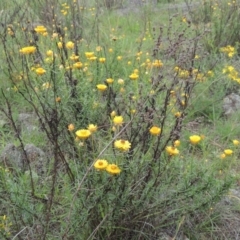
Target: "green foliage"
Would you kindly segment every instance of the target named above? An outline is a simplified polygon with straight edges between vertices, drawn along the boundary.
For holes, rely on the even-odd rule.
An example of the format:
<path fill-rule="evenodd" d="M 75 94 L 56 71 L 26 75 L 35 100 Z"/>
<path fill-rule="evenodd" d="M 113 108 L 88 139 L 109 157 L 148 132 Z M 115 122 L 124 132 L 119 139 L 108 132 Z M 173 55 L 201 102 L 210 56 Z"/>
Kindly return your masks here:
<path fill-rule="evenodd" d="M 0 98 L 2 103 L 0 110 L 3 121 L 0 126 L 1 140 L 3 144 L 12 143 L 16 146 L 15 151 L 20 154 L 23 167 L 10 166 L 16 155 L 5 153 L 1 157 L 0 180 L 0 211 L 5 222 L 0 224 L 1 238 L 63 239 L 159 239 L 162 232 L 167 232 L 173 239 L 184 234 L 193 239 L 199 234 L 207 234 L 218 212 L 212 210 L 234 183 L 236 175 L 231 173 L 231 168 L 235 166 L 238 153 L 237 147 L 230 142 L 239 137 L 230 128 L 229 122 L 222 117 L 221 101 L 231 87 L 232 82 L 238 84 L 238 74 L 231 68 L 224 71 L 228 80 L 222 78 L 222 68 L 228 57 L 223 53 L 209 56 L 201 43 L 207 39 L 205 33 L 181 16 L 169 17 L 164 23 L 149 14 L 147 7 L 139 11 L 139 15 L 120 16 L 116 17 L 113 11 L 108 12 L 102 5 L 112 9 L 114 1 L 106 1 L 101 5 L 97 2 L 90 6 L 74 1 L 59 3 L 43 1 L 30 1 L 28 5 L 21 6 L 20 1 L 15 7 L 9 5 L 8 12 L 2 16 L 3 28 L 0 34 L 2 58 L 1 71 Z M 28 113 L 35 118 L 26 124 L 36 126 L 35 130 L 26 130 L 26 125 L 19 125 L 19 113 Z M 205 129 L 186 129 L 189 122 L 199 116 L 204 118 Z M 44 157 L 28 153 L 25 146 L 31 142 L 45 151 Z M 234 152 L 220 159 L 221 154 L 229 147 Z M 198 141 L 194 143 L 188 138 L 192 135 L 197 135 Z M 43 16 L 45 8 L 53 10 Z M 41 164 L 43 169 L 42 174 L 38 168 Z M 222 59 L 221 63 L 216 62 L 218 58 Z M 107 166 L 101 166 L 108 161 Z M 232 59 L 236 57 L 234 52 Z"/>
<path fill-rule="evenodd" d="M 197 7 L 190 11 L 190 16 L 191 20 L 197 25 L 197 29 L 201 31 L 206 30 L 206 37 L 204 41 L 205 48 L 210 52 L 219 51 L 219 48 L 229 45 L 234 46 L 239 42 L 239 24 L 240 20 L 239 15 L 239 2 L 235 1 L 230 2 L 225 0 L 215 1 L 214 0 L 208 1 L 202 0 Z"/>

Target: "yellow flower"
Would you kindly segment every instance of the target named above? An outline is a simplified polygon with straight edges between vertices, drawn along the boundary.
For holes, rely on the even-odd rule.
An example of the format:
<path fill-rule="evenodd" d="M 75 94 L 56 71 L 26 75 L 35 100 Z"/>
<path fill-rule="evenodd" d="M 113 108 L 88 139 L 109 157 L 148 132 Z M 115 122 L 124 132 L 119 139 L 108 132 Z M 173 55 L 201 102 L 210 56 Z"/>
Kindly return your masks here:
<path fill-rule="evenodd" d="M 135 80 L 139 78 L 139 75 L 135 73 L 133 73 L 128 77 L 132 80 Z"/>
<path fill-rule="evenodd" d="M 90 138 L 91 132 L 91 131 L 87 129 L 81 129 L 77 131 L 76 130 L 76 135 L 79 139 L 83 139 L 83 140 L 88 138 L 89 136 Z"/>
<path fill-rule="evenodd" d="M 122 79 L 118 79 L 118 84 L 123 85 L 124 84 L 124 80 Z"/>
<path fill-rule="evenodd" d="M 115 116 L 113 119 L 113 121 L 114 125 L 121 126 L 123 123 L 123 117 L 121 116 Z"/>
<path fill-rule="evenodd" d="M 98 127 L 96 126 L 98 125 L 90 124 L 88 126 L 88 130 L 92 133 L 96 132 Z"/>
<path fill-rule="evenodd" d="M 162 64 L 161 60 L 155 60 L 152 64 L 153 67 L 155 67 L 159 68 L 163 66 L 163 62 Z"/>
<path fill-rule="evenodd" d="M 89 58 L 91 61 L 94 61 L 98 58 L 95 56 L 93 56 Z"/>
<path fill-rule="evenodd" d="M 235 140 L 237 139 L 233 140 L 233 144 L 236 146 L 240 144 L 239 140 Z"/>
<path fill-rule="evenodd" d="M 113 110 L 110 114 L 110 115 L 112 118 L 116 116 L 116 112 L 114 111 Z"/>
<path fill-rule="evenodd" d="M 227 54 L 228 56 L 228 57 L 232 58 L 230 57 L 234 57 L 232 56 L 236 53 L 235 48 L 229 45 L 228 46 L 220 48 L 220 52 L 221 51 Z"/>
<path fill-rule="evenodd" d="M 47 30 L 44 26 L 40 25 L 42 26 L 38 26 L 35 28 L 34 29 L 37 33 L 44 34 L 48 31 Z"/>
<path fill-rule="evenodd" d="M 70 131 L 70 132 L 74 130 L 75 128 L 74 124 L 69 124 L 68 127 L 68 131 Z"/>
<path fill-rule="evenodd" d="M 53 33 L 52 36 L 52 38 L 57 38 L 58 36 L 58 34 L 57 33 Z"/>
<path fill-rule="evenodd" d="M 117 60 L 121 61 L 119 60 L 122 60 L 122 56 L 119 56 L 118 55 Z"/>
<path fill-rule="evenodd" d="M 44 83 L 42 85 L 43 90 L 44 89 L 49 89 L 51 86 L 52 85 L 48 82 Z"/>
<path fill-rule="evenodd" d="M 36 49 L 36 47 L 32 46 L 27 46 L 29 47 L 24 47 L 19 50 L 20 53 L 25 54 L 30 54 L 35 53 Z"/>
<path fill-rule="evenodd" d="M 116 140 L 114 143 L 114 147 L 122 151 L 128 151 L 131 147 L 131 143 L 129 141 L 125 140 L 121 140 L 123 139 L 119 140 Z"/>
<path fill-rule="evenodd" d="M 73 49 L 74 47 L 74 43 L 72 41 L 68 41 L 66 44 L 66 48 L 69 49 Z"/>
<path fill-rule="evenodd" d="M 178 73 L 179 78 L 185 79 L 189 77 L 189 71 L 185 70 L 180 70 Z"/>
<path fill-rule="evenodd" d="M 187 19 L 184 15 L 182 18 L 182 22 L 187 23 Z"/>
<path fill-rule="evenodd" d="M 37 74 L 38 75 L 42 75 L 46 73 L 46 70 L 40 67 L 35 70 L 35 71 Z"/>
<path fill-rule="evenodd" d="M 101 159 L 97 159 L 95 163 L 94 162 L 94 167 L 98 170 L 102 170 L 107 169 L 105 168 L 109 165 L 108 164 L 107 160 Z"/>
<path fill-rule="evenodd" d="M 97 53 L 98 52 L 102 50 L 102 47 L 101 46 L 97 46 L 96 49 Z"/>
<path fill-rule="evenodd" d="M 193 135 L 189 137 L 189 139 L 191 143 L 191 144 L 195 145 L 199 143 L 200 142 L 202 138 L 198 135 Z"/>
<path fill-rule="evenodd" d="M 152 127 L 151 127 L 149 131 L 151 135 L 158 136 L 161 132 L 161 128 L 157 127 L 158 126 L 154 126 Z"/>
<path fill-rule="evenodd" d="M 114 81 L 115 80 L 111 78 L 107 78 L 109 79 L 106 79 L 106 81 L 108 84 L 112 84 Z"/>
<path fill-rule="evenodd" d="M 214 76 L 214 75 L 213 71 L 209 70 L 207 73 L 207 76 L 210 77 Z"/>
<path fill-rule="evenodd" d="M 226 156 L 226 154 L 222 153 L 220 156 L 221 159 L 224 159 Z"/>
<path fill-rule="evenodd" d="M 125 90 L 122 86 L 122 88 L 120 88 L 120 92 L 123 93 L 125 92 Z"/>
<path fill-rule="evenodd" d="M 176 115 L 174 116 L 178 118 L 182 116 L 181 112 L 177 112 L 173 115 Z"/>
<path fill-rule="evenodd" d="M 52 50 L 48 50 L 46 53 L 46 54 L 48 57 L 52 57 L 53 55 L 53 51 Z"/>
<path fill-rule="evenodd" d="M 60 101 L 61 103 L 61 97 L 56 97 L 55 101 L 59 103 Z"/>
<path fill-rule="evenodd" d="M 232 155 L 233 153 L 234 152 L 230 149 L 225 149 L 224 152 L 225 155 L 228 156 Z"/>
<path fill-rule="evenodd" d="M 174 147 L 176 147 L 180 146 L 181 143 L 180 140 L 175 140 L 174 143 Z"/>
<path fill-rule="evenodd" d="M 63 43 L 62 42 L 58 42 L 57 45 L 59 49 L 62 49 L 63 45 Z"/>
<path fill-rule="evenodd" d="M 176 147 L 172 146 L 167 146 L 165 150 L 166 150 L 166 151 L 170 156 L 174 156 L 179 154 L 179 151 Z"/>
<path fill-rule="evenodd" d="M 130 112 L 131 114 L 135 114 L 136 113 L 136 109 L 131 109 Z"/>
<path fill-rule="evenodd" d="M 107 172 L 114 175 L 114 174 L 118 174 L 122 171 L 121 170 L 116 164 L 109 164 L 108 166 L 107 164 L 106 170 Z"/>
<path fill-rule="evenodd" d="M 74 52 L 70 57 L 71 60 L 77 61 L 79 58 L 79 56 L 74 54 Z"/>
<path fill-rule="evenodd" d="M 94 52 L 85 52 L 86 59 L 87 58 L 95 57 L 94 56 Z"/>
<path fill-rule="evenodd" d="M 53 59 L 51 58 L 46 58 L 44 61 L 47 63 L 52 63 L 53 61 Z"/>
<path fill-rule="evenodd" d="M 78 69 L 82 68 L 83 64 L 81 62 L 77 62 L 73 64 L 73 68 Z"/>
<path fill-rule="evenodd" d="M 105 63 L 106 59 L 106 58 L 101 57 L 100 59 L 99 57 L 99 62 L 101 63 Z"/>
<path fill-rule="evenodd" d="M 98 90 L 100 91 L 104 91 L 108 88 L 107 87 L 105 84 L 98 84 L 97 87 Z"/>

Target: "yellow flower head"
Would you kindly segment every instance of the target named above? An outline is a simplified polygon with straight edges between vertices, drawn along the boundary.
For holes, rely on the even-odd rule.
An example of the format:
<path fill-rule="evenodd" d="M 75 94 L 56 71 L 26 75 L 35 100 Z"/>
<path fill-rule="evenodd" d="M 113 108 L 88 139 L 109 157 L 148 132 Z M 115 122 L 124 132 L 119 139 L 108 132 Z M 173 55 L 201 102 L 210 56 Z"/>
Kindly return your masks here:
<path fill-rule="evenodd" d="M 55 100 L 56 102 L 60 103 L 61 101 L 61 97 L 56 97 Z"/>
<path fill-rule="evenodd" d="M 101 63 L 105 63 L 106 59 L 106 58 L 101 57 L 100 59 L 99 57 L 99 62 Z"/>
<path fill-rule="evenodd" d="M 106 171 L 109 173 L 115 175 L 120 173 L 121 171 L 121 169 L 115 164 L 109 164 L 108 166 L 107 164 Z"/>
<path fill-rule="evenodd" d="M 77 62 L 73 64 L 73 68 L 78 69 L 82 68 L 83 64 L 81 62 Z"/>
<path fill-rule="evenodd" d="M 92 133 L 96 132 L 98 127 L 96 126 L 98 125 L 90 124 L 88 126 L 88 130 Z"/>
<path fill-rule="evenodd" d="M 123 85 L 124 84 L 124 80 L 122 79 L 118 79 L 118 84 Z"/>
<path fill-rule="evenodd" d="M 98 170 L 102 170 L 107 169 L 105 168 L 109 165 L 108 164 L 107 160 L 101 159 L 97 159 L 95 163 L 94 162 L 94 167 Z"/>
<path fill-rule="evenodd" d="M 108 84 L 112 84 L 114 81 L 115 80 L 111 78 L 107 78 L 106 81 Z"/>
<path fill-rule="evenodd" d="M 167 146 L 165 150 L 166 150 L 166 151 L 170 156 L 174 156 L 179 154 L 179 151 L 176 147 L 172 146 Z"/>
<path fill-rule="evenodd" d="M 110 114 L 110 115 L 113 119 L 116 115 L 116 112 L 114 111 L 113 110 Z"/>
<path fill-rule="evenodd" d="M 163 65 L 162 61 L 160 60 L 155 60 L 152 64 L 153 67 L 161 68 Z"/>
<path fill-rule="evenodd" d="M 174 143 L 174 147 L 176 147 L 180 146 L 181 143 L 180 140 L 175 140 Z"/>
<path fill-rule="evenodd" d="M 139 75 L 135 73 L 133 73 L 128 77 L 132 80 L 135 80 L 139 78 Z"/>
<path fill-rule="evenodd" d="M 20 53 L 27 55 L 27 54 L 31 54 L 36 52 L 36 47 L 32 46 L 27 46 L 29 47 L 24 47 L 19 50 Z"/>
<path fill-rule="evenodd" d="M 40 34 L 44 34 L 47 33 L 47 29 L 43 26 L 38 26 L 34 28 L 35 31 Z"/>
<path fill-rule="evenodd" d="M 178 118 L 182 116 L 182 113 L 181 112 L 177 112 L 174 114 L 176 118 Z"/>
<path fill-rule="evenodd" d="M 42 89 L 49 89 L 51 86 L 52 85 L 48 82 L 46 82 L 42 84 Z"/>
<path fill-rule="evenodd" d="M 42 75 L 46 73 L 46 70 L 40 67 L 35 70 L 35 71 L 37 74 L 38 75 Z"/>
<path fill-rule="evenodd" d="M 152 127 L 151 127 L 149 131 L 151 135 L 158 136 L 161 132 L 161 128 L 157 127 L 158 126 L 154 126 Z"/>
<path fill-rule="evenodd" d="M 85 52 L 85 53 L 86 58 L 90 59 L 88 58 L 94 57 L 94 52 Z"/>
<path fill-rule="evenodd" d="M 89 136 L 90 138 L 91 132 L 91 131 L 87 129 L 81 129 L 77 131 L 76 130 L 76 135 L 78 138 L 83 140 L 88 138 Z"/>
<path fill-rule="evenodd" d="M 236 146 L 240 144 L 240 141 L 235 139 L 234 141 L 233 139 L 233 144 Z"/>
<path fill-rule="evenodd" d="M 125 91 L 126 90 L 122 87 L 121 89 L 120 87 L 120 93 L 124 93 Z"/>
<path fill-rule="evenodd" d="M 53 55 L 53 51 L 52 50 L 48 50 L 46 53 L 46 54 L 48 57 L 52 57 Z"/>
<path fill-rule="evenodd" d="M 69 49 L 73 49 L 74 47 L 74 43 L 72 41 L 68 41 L 66 44 L 66 48 Z"/>
<path fill-rule="evenodd" d="M 94 61 L 98 58 L 95 56 L 92 57 L 90 57 L 89 60 Z"/>
<path fill-rule="evenodd" d="M 74 124 L 69 124 L 68 127 L 68 131 L 73 131 L 75 128 Z"/>
<path fill-rule="evenodd" d="M 79 56 L 74 54 L 74 52 L 70 57 L 71 60 L 77 61 L 79 58 Z"/>
<path fill-rule="evenodd" d="M 105 84 L 98 84 L 97 87 L 98 90 L 100 91 L 104 91 L 108 88 L 107 87 Z"/>
<path fill-rule="evenodd" d="M 115 116 L 113 119 L 113 121 L 114 125 L 121 126 L 123 123 L 123 117 L 121 116 Z"/>
<path fill-rule="evenodd" d="M 119 140 L 116 140 L 114 143 L 114 147 L 122 151 L 128 151 L 131 147 L 131 143 L 129 141 L 125 140 L 121 140 L 123 139 Z"/>
<path fill-rule="evenodd" d="M 62 49 L 63 45 L 63 43 L 62 42 L 58 42 L 57 45 L 59 49 Z"/>
<path fill-rule="evenodd" d="M 98 52 L 102 50 L 102 47 L 101 46 L 97 46 L 96 49 L 97 53 Z"/>
<path fill-rule="evenodd" d="M 198 144 L 202 139 L 199 135 L 193 135 L 189 137 L 190 143 L 194 145 Z"/>
<path fill-rule="evenodd" d="M 228 156 L 232 155 L 233 153 L 234 152 L 230 149 L 225 149 L 224 152 L 225 155 Z"/>
<path fill-rule="evenodd" d="M 222 159 L 226 158 L 226 154 L 222 153 L 220 156 L 221 160 Z"/>
<path fill-rule="evenodd" d="M 58 34 L 57 33 L 53 33 L 52 36 L 53 39 L 58 37 Z"/>

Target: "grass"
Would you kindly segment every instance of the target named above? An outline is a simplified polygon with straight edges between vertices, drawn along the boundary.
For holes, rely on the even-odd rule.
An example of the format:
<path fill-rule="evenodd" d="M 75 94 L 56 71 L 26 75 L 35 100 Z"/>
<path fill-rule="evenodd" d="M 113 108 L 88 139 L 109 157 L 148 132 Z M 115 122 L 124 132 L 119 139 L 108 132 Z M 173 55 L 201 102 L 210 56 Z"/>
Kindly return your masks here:
<path fill-rule="evenodd" d="M 24 2 L 6 2 L 6 8 L 1 12 L 0 21 L 3 27 L 0 33 L 1 71 L 0 96 L 1 102 L 0 111 L 1 157 L 0 180 L 0 239 L 160 239 L 165 235 L 174 239 L 186 237 L 190 239 L 234 239 L 226 219 L 235 225 L 239 219 L 239 202 L 231 200 L 232 208 L 230 214 L 226 214 L 224 200 L 232 188 L 237 188 L 239 177 L 238 163 L 240 134 L 238 124 L 239 112 L 225 117 L 222 107 L 224 97 L 231 93 L 238 93 L 239 76 L 238 71 L 238 40 L 228 36 L 229 29 L 223 27 L 224 21 L 217 23 L 217 15 L 235 13 L 240 5 L 223 1 L 218 5 L 205 6 L 203 1 L 198 9 L 162 11 L 169 1 L 159 2 L 154 9 L 148 5 L 126 14 L 113 6 L 114 1 L 105 1 L 106 8 L 97 1 L 89 1 L 87 5 L 79 1 L 53 2 L 43 0 Z M 226 21 L 233 22 L 238 27 L 236 14 Z M 29 120 L 19 120 L 20 114 L 28 114 Z M 218 37 L 227 36 L 220 43 Z M 174 4 L 183 2 L 174 0 Z"/>

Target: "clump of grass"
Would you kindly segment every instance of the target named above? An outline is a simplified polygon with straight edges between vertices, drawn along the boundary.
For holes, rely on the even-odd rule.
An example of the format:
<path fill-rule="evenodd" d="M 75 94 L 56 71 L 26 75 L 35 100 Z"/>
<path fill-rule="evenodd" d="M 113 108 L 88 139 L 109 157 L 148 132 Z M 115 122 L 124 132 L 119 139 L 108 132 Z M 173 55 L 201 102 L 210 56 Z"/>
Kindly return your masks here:
<path fill-rule="evenodd" d="M 239 3 L 236 1 L 227 1 L 223 0 L 219 1 L 208 1 L 202 0 L 198 7 L 193 9 L 189 11 L 190 15 L 190 20 L 195 24 L 197 29 L 205 29 L 209 32 L 208 36 L 204 40 L 204 44 L 206 48 L 209 52 L 219 51 L 220 48 L 228 45 L 235 46 L 239 41 L 239 30 L 238 32 L 239 26 Z"/>

